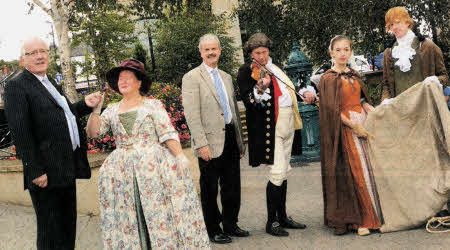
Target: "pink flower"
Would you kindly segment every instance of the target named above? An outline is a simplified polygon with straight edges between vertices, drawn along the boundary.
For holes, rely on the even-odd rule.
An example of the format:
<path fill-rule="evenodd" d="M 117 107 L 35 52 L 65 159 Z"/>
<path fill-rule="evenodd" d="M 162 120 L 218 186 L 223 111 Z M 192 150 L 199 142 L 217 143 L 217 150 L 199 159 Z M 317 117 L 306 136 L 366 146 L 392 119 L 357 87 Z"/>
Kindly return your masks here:
<path fill-rule="evenodd" d="M 110 101 L 110 98 L 107 98 L 105 99 L 107 103 L 108 102 Z"/>
<path fill-rule="evenodd" d="M 190 139 L 190 135 L 189 134 L 185 134 L 185 138 L 188 139 Z"/>
<path fill-rule="evenodd" d="M 171 107 L 168 109 L 173 112 L 175 110 Z"/>
<path fill-rule="evenodd" d="M 179 99 L 181 100 L 182 99 L 182 95 L 179 95 Z"/>
<path fill-rule="evenodd" d="M 186 129 L 188 127 L 184 124 L 182 124 L 181 127 L 182 129 Z"/>
<path fill-rule="evenodd" d="M 155 98 L 151 95 L 147 98 L 152 99 L 153 99 Z"/>
<path fill-rule="evenodd" d="M 103 91 L 107 91 L 108 89 L 108 87 L 104 87 L 103 90 Z"/>
<path fill-rule="evenodd" d="M 116 147 L 116 144 L 114 143 L 111 145 L 114 147 Z"/>
<path fill-rule="evenodd" d="M 168 113 L 168 116 L 169 118 L 172 117 L 171 113 Z"/>
<path fill-rule="evenodd" d="M 175 121 L 172 117 L 171 120 L 172 125 Z"/>

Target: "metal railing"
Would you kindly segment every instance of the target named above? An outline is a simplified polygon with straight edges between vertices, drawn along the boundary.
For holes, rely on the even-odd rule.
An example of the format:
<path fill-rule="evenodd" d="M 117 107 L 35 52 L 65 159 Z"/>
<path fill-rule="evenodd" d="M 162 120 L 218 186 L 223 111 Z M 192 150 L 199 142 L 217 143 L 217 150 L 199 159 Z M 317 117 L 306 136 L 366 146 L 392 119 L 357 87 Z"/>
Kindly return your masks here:
<path fill-rule="evenodd" d="M 4 124 L 0 125 L 0 160 L 5 159 L 9 159 L 10 157 L 14 157 L 16 156 L 16 152 L 14 151 L 12 147 L 13 145 L 11 137 L 11 133 L 9 129 L 8 124 Z"/>

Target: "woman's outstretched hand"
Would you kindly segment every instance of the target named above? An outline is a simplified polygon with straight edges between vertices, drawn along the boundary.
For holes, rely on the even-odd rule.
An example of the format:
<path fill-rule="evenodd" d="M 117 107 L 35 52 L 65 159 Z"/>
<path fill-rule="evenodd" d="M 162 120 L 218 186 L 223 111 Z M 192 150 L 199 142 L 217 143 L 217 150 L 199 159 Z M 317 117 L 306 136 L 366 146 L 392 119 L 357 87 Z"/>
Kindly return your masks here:
<path fill-rule="evenodd" d="M 364 138 L 368 138 L 370 139 L 374 137 L 370 135 L 367 130 L 363 127 L 361 123 L 354 123 L 352 127 L 352 131 L 357 135 L 357 137 Z"/>

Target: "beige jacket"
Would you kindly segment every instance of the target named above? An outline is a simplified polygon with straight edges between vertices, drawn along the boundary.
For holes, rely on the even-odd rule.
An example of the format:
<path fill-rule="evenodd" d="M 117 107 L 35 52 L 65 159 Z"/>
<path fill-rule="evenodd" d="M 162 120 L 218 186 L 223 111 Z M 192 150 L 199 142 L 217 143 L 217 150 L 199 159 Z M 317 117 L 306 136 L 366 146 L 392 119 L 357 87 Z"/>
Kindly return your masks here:
<path fill-rule="evenodd" d="M 204 66 L 200 65 L 183 76 L 182 83 L 182 94 L 185 117 L 190 130 L 192 147 L 194 154 L 198 157 L 197 149 L 207 145 L 209 146 L 211 152 L 212 158 L 217 158 L 222 154 L 225 140 L 225 125 L 224 116 L 218 95 L 210 75 Z M 241 154 L 245 153 L 245 148 L 243 144 L 241 122 L 239 115 L 234 89 L 231 76 L 222 70 L 218 70 L 226 89 L 232 115 L 232 122 L 234 125 L 237 143 Z"/>

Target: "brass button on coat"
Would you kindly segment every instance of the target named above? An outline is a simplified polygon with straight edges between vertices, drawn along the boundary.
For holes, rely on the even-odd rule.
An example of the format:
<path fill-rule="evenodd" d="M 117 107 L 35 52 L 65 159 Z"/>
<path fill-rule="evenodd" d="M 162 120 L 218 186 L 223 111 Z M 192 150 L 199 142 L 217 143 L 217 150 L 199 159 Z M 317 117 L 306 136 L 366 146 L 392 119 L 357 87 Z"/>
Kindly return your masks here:
<path fill-rule="evenodd" d="M 267 110 L 266 113 L 267 114 L 269 115 L 270 114 L 270 110 Z"/>
<path fill-rule="evenodd" d="M 266 148 L 266 152 L 270 152 L 270 148 Z"/>
<path fill-rule="evenodd" d="M 270 122 L 270 118 L 267 118 L 266 121 L 269 122 Z"/>
<path fill-rule="evenodd" d="M 266 140 L 266 144 L 270 144 L 270 140 Z"/>
<path fill-rule="evenodd" d="M 266 155 L 266 159 L 269 159 L 271 157 L 267 156 Z"/>
<path fill-rule="evenodd" d="M 266 137 L 270 137 L 270 133 L 266 133 Z"/>

